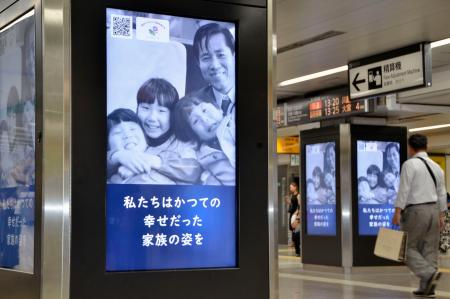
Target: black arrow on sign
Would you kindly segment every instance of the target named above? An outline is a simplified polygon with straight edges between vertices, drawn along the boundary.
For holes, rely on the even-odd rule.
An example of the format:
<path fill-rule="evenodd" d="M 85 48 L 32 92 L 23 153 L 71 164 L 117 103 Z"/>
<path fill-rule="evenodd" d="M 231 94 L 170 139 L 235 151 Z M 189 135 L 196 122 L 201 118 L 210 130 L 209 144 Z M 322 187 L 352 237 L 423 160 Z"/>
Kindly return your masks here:
<path fill-rule="evenodd" d="M 352 83 L 352 84 L 356 89 L 359 93 L 360 90 L 358 86 L 358 84 L 365 83 L 366 81 L 365 79 L 359 80 L 357 80 L 359 75 L 359 73 L 357 73 Z"/>

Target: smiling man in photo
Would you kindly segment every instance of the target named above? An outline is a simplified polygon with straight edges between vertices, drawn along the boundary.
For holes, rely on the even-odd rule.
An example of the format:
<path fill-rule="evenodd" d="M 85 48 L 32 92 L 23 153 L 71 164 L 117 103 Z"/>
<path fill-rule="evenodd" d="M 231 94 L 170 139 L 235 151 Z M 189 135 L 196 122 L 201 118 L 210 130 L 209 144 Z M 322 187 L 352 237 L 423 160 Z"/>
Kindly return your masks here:
<path fill-rule="evenodd" d="M 195 57 L 197 61 L 203 77 L 208 85 L 193 93 L 194 96 L 206 101 L 215 102 L 222 110 L 224 115 L 229 114 L 235 102 L 235 41 L 233 36 L 229 30 L 221 25 L 216 23 L 209 23 L 199 28 L 195 35 L 193 44 Z"/>

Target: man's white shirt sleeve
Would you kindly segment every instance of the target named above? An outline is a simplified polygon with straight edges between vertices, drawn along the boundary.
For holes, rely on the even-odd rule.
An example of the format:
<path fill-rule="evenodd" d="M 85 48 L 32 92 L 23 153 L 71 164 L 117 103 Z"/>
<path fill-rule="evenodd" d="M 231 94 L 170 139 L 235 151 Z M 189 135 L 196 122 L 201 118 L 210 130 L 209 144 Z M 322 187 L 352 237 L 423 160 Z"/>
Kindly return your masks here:
<path fill-rule="evenodd" d="M 398 190 L 397 199 L 395 203 L 395 207 L 403 210 L 406 207 L 408 198 L 411 190 L 411 184 L 414 173 L 413 169 L 411 167 L 411 163 L 407 163 L 410 161 L 406 161 L 403 165 L 401 170 L 399 192 Z"/>

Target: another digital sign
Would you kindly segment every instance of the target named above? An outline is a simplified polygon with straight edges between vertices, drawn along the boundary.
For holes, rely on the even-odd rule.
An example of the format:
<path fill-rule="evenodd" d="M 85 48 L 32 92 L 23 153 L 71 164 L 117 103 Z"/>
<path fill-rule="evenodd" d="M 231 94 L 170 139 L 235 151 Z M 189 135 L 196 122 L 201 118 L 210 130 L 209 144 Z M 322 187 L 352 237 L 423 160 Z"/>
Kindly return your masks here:
<path fill-rule="evenodd" d="M 276 110 L 275 116 L 277 126 L 288 126 L 324 120 L 332 118 L 343 117 L 365 113 L 373 112 L 375 109 L 375 99 L 362 99 L 351 101 L 344 91 L 338 90 L 329 94 L 303 99 L 289 101 L 279 105 Z M 279 115 L 284 112 L 284 115 Z"/>
<path fill-rule="evenodd" d="M 15 22 L 0 30 L 0 171 L 0 267 L 28 273 L 34 273 L 35 202 L 35 107 L 36 101 L 35 78 L 35 20 L 34 11 L 30 11 Z"/>
<path fill-rule="evenodd" d="M 237 194 L 236 171 L 236 127 L 235 24 L 231 23 L 114 9 L 106 9 L 107 70 L 107 132 L 108 144 L 106 152 L 107 166 L 106 205 L 106 271 L 120 271 L 237 267 Z"/>
<path fill-rule="evenodd" d="M 336 117 L 340 117 L 353 114 L 356 114 L 373 111 L 373 103 L 368 99 L 358 100 L 354 101 L 350 101 L 349 96 L 325 96 L 318 99 L 313 99 L 309 105 L 310 113 L 310 119 L 311 121 Z"/>
<path fill-rule="evenodd" d="M 396 199 L 399 186 L 400 170 L 400 145 L 398 142 L 384 141 L 375 141 L 357 140 L 357 185 L 358 203 L 359 235 L 376 236 L 380 227 L 390 227 L 393 215 L 395 210 L 394 203 Z"/>
<path fill-rule="evenodd" d="M 305 149 L 306 155 L 305 159 L 306 163 L 306 217 L 307 221 L 306 229 L 308 235 L 319 235 L 336 236 L 336 159 L 335 142 L 324 142 L 326 143 L 307 144 Z"/>

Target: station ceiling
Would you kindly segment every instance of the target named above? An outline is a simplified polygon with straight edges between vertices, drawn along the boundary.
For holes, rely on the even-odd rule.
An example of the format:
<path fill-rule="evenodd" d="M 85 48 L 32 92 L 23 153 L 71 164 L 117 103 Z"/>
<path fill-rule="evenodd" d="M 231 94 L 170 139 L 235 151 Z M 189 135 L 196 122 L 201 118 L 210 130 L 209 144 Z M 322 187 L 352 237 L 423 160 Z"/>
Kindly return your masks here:
<path fill-rule="evenodd" d="M 277 48 L 281 50 L 277 57 L 277 82 L 345 65 L 350 61 L 425 41 L 435 41 L 450 37 L 450 0 L 319 0 L 276 0 L 276 16 Z M 277 87 L 277 95 L 278 99 L 294 96 L 300 96 L 310 92 L 347 84 L 347 72 L 343 72 L 332 75 L 284 87 Z M 433 68 L 440 68 L 450 65 L 450 45 L 433 49 Z"/>

